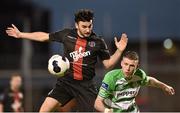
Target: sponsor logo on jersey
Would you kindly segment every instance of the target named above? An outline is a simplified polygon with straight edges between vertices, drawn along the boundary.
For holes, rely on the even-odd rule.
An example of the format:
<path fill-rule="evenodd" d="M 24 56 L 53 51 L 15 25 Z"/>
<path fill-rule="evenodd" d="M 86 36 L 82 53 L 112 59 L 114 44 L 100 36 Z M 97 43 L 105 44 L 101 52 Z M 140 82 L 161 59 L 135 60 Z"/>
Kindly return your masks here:
<path fill-rule="evenodd" d="M 131 98 L 136 96 L 138 92 L 140 87 L 135 87 L 137 88 L 131 88 L 125 89 L 121 91 L 117 91 L 115 92 L 116 98 L 120 99 L 125 98 Z"/>
<path fill-rule="evenodd" d="M 70 57 L 72 57 L 74 61 L 78 61 L 79 58 L 87 57 L 87 56 L 91 55 L 90 51 L 88 51 L 82 52 L 83 48 L 81 47 L 80 46 L 78 51 L 74 51 L 70 53 Z"/>
<path fill-rule="evenodd" d="M 137 92 L 135 91 L 125 91 L 127 92 L 122 92 L 117 95 L 119 96 L 124 96 L 133 95 Z"/>
<path fill-rule="evenodd" d="M 109 85 L 103 82 L 102 83 L 101 87 L 106 90 L 108 89 Z"/>

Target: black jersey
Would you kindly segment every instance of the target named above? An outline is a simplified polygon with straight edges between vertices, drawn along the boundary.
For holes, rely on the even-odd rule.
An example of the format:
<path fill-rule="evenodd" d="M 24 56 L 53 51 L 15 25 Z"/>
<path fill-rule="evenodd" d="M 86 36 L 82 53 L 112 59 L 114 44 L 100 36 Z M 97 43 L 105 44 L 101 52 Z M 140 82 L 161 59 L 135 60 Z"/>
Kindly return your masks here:
<path fill-rule="evenodd" d="M 21 92 L 14 92 L 10 89 L 8 89 L 10 88 L 6 89 L 4 93 L 0 95 L 0 103 L 4 104 L 3 105 L 3 111 L 6 112 L 22 112 L 24 111 L 23 106 L 23 93 Z"/>
<path fill-rule="evenodd" d="M 64 56 L 68 58 L 70 62 L 70 68 L 66 73 L 66 75 L 62 78 L 66 78 L 74 80 L 91 80 L 95 75 L 95 66 L 98 57 L 102 60 L 109 59 L 110 57 L 109 51 L 105 42 L 102 37 L 96 36 L 95 32 L 94 34 L 93 32 L 89 37 L 81 38 L 78 36 L 77 31 L 76 29 L 64 29 L 64 30 L 49 34 L 49 40 L 52 41 L 56 41 L 62 43 L 64 47 Z"/>

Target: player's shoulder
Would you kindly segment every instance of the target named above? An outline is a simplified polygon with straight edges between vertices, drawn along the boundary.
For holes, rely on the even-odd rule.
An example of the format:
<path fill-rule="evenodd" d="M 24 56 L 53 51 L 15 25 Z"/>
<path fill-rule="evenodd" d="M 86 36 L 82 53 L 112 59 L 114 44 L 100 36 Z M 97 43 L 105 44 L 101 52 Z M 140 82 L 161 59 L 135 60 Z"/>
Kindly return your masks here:
<path fill-rule="evenodd" d="M 75 33 L 77 31 L 75 29 L 71 28 L 64 28 L 62 31 L 62 32 L 67 33 Z"/>
<path fill-rule="evenodd" d="M 91 35 L 90 41 L 94 41 L 95 42 L 99 45 L 100 45 L 101 48 L 103 48 L 107 49 L 107 45 L 104 39 L 104 37 L 100 35 L 98 36 L 94 34 L 95 35 Z"/>
<path fill-rule="evenodd" d="M 107 74 L 116 73 L 118 73 L 122 70 L 120 69 L 114 69 L 109 71 L 108 70 Z"/>
<path fill-rule="evenodd" d="M 2 98 L 3 97 L 8 96 L 8 94 L 12 92 L 10 88 L 9 87 L 5 89 L 4 89 L 2 93 L 0 94 Z"/>
<path fill-rule="evenodd" d="M 121 76 L 122 74 L 120 73 L 122 73 L 121 69 L 114 69 L 106 73 L 105 77 L 108 78 L 116 78 Z"/>
<path fill-rule="evenodd" d="M 141 77 L 146 76 L 146 74 L 144 70 L 139 68 L 135 71 L 134 75 Z"/>
<path fill-rule="evenodd" d="M 57 33 L 66 33 L 64 34 L 75 32 L 75 29 L 67 28 L 63 28 L 65 29 L 60 29 L 54 32 Z"/>
<path fill-rule="evenodd" d="M 138 68 L 135 73 L 138 74 L 144 74 L 145 72 L 143 69 L 139 68 Z"/>
<path fill-rule="evenodd" d="M 91 39 L 104 41 L 104 37 L 101 35 L 97 35 L 96 33 L 92 32 L 91 36 L 90 34 Z"/>

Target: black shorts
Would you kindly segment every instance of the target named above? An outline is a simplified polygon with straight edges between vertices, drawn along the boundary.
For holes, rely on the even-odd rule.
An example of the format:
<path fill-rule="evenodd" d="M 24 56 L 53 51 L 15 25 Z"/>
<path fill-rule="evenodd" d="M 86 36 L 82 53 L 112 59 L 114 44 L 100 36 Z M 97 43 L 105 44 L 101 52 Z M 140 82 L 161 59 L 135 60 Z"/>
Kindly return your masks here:
<path fill-rule="evenodd" d="M 62 105 L 62 106 L 69 102 L 71 99 L 75 98 L 77 102 L 77 111 L 91 112 L 95 111 L 94 107 L 94 103 L 97 96 L 98 91 L 92 80 L 90 81 L 72 81 L 62 80 L 58 80 L 58 84 L 57 82 L 55 86 L 49 93 L 48 96 L 53 98 L 59 101 Z"/>

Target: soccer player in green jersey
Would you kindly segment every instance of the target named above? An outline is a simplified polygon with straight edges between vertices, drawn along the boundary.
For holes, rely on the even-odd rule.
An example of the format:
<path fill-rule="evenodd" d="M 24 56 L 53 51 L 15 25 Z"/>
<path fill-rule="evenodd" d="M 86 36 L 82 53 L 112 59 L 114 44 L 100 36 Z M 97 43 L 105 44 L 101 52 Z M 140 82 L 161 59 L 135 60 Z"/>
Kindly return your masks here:
<path fill-rule="evenodd" d="M 174 95 L 175 93 L 174 89 L 170 86 L 160 81 L 153 77 L 147 76 L 145 72 L 142 69 L 138 68 L 139 61 L 139 57 L 137 53 L 133 51 L 127 51 L 123 56 L 121 63 L 121 69 L 115 69 L 107 73 L 104 78 L 101 85 L 98 96 L 97 96 L 94 107 L 99 111 L 107 113 L 116 112 L 139 112 L 139 110 L 136 104 L 135 99 L 141 86 L 151 86 L 159 88 L 166 92 L 166 93 L 170 95 Z"/>

